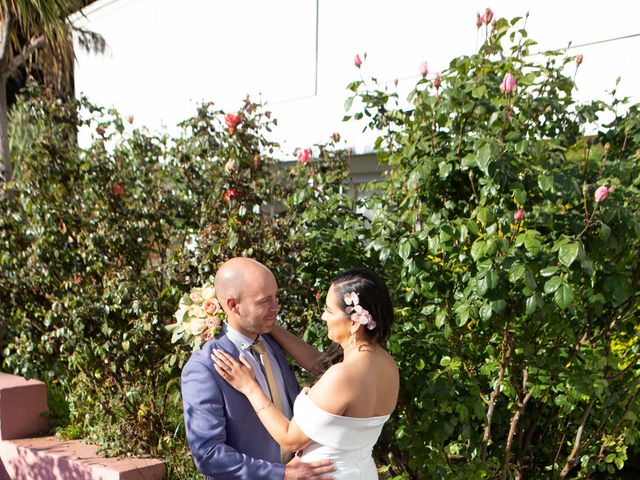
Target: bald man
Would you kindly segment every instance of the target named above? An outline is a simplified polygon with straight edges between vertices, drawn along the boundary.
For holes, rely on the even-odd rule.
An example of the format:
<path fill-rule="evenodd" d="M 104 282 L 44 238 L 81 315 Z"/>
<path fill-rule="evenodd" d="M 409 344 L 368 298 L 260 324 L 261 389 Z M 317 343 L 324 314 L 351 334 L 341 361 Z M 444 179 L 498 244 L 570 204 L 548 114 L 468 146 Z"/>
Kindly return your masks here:
<path fill-rule="evenodd" d="M 280 347 L 269 335 L 276 322 L 276 316 L 280 309 L 277 299 L 277 284 L 272 272 L 256 260 L 238 257 L 225 262 L 218 271 L 215 278 L 216 295 L 227 316 L 220 338 L 210 340 L 200 349 L 194 352 L 182 371 L 182 389 L 186 434 L 196 467 L 210 480 L 261 479 L 271 480 L 330 479 L 330 472 L 334 470 L 330 461 L 304 463 L 295 458 L 285 465 L 281 463 L 280 447 L 265 430 L 248 400 L 221 378 L 214 368 L 210 357 L 214 348 L 223 350 L 238 360 L 240 352 L 252 364 L 256 377 L 267 397 L 271 397 L 268 381 L 256 355 L 249 348 L 256 340 L 261 339 L 266 348 L 285 415 L 291 418 L 293 401 L 299 392 L 299 387 Z"/>

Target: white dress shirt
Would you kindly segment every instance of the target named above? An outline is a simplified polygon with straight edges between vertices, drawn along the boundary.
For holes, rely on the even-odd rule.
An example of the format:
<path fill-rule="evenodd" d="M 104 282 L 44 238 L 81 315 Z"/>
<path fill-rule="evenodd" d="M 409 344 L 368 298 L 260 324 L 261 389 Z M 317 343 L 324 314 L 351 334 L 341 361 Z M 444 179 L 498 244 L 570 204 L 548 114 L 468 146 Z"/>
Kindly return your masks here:
<path fill-rule="evenodd" d="M 250 348 L 254 340 L 244 335 L 233 328 L 226 322 L 223 326 L 223 332 L 226 333 L 228 339 L 235 345 L 252 367 L 257 381 L 268 399 L 272 400 L 267 380 L 263 372 L 261 363 L 256 357 Z M 264 343 L 272 368 L 275 380 L 280 394 L 280 398 L 283 399 L 283 413 L 288 419 L 292 419 L 292 408 L 289 402 L 282 373 L 277 360 L 268 342 Z"/>

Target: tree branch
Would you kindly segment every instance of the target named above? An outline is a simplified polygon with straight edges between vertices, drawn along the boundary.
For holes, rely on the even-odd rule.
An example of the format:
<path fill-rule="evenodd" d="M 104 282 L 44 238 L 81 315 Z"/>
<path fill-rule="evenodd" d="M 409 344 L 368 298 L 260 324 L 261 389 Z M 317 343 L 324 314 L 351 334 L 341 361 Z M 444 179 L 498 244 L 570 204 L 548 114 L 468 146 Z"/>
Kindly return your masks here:
<path fill-rule="evenodd" d="M 512 444 L 519 420 L 532 396 L 532 392 L 527 392 L 522 401 L 518 401 L 518 408 L 511 419 L 510 428 L 507 439 L 503 461 L 501 471 L 502 469 L 502 477 L 506 479 L 507 471 L 507 466 L 510 460 Z M 528 371 L 525 369 L 523 373 L 523 392 L 526 392 L 526 386 L 528 379 Z"/>
<path fill-rule="evenodd" d="M 574 444 L 571 452 L 568 457 L 560 474 L 559 479 L 564 480 L 571 470 L 575 465 L 576 461 L 576 457 L 580 450 L 580 445 L 581 439 L 587 419 L 594 404 L 596 399 L 594 397 L 589 404 L 583 414 L 574 440 Z"/>
<path fill-rule="evenodd" d="M 487 424 L 484 431 L 481 450 L 481 459 L 486 460 L 488 453 L 488 444 L 491 437 L 491 428 L 497 397 L 499 393 L 501 384 L 505 376 L 506 366 L 509 360 L 511 352 L 511 347 L 509 344 L 509 338 L 508 327 L 505 327 L 502 344 L 502 362 L 500 368 L 498 379 L 495 381 L 493 390 L 490 395 L 486 417 L 487 419 Z"/>
<path fill-rule="evenodd" d="M 35 51 L 43 46 L 46 40 L 44 36 L 42 35 L 31 39 L 30 43 L 24 47 L 19 55 L 15 56 L 9 67 L 9 74 L 13 74 L 22 65 L 26 62 L 26 61 Z"/>

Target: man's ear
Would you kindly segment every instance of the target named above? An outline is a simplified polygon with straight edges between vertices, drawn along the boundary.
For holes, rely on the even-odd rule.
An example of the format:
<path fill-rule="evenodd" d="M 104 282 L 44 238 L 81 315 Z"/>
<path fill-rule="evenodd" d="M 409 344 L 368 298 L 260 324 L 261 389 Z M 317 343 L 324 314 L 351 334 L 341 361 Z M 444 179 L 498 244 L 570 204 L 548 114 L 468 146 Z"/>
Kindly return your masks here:
<path fill-rule="evenodd" d="M 236 314 L 239 314 L 238 307 L 239 303 L 236 299 L 232 297 L 228 297 L 226 301 L 226 303 L 228 310 Z"/>

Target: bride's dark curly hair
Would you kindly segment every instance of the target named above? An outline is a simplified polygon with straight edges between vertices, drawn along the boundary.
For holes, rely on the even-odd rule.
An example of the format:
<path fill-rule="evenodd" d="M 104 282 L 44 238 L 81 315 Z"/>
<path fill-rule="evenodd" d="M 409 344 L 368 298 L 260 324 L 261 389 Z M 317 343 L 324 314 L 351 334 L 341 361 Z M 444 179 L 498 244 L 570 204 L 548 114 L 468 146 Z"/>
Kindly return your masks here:
<path fill-rule="evenodd" d="M 344 295 L 353 292 L 357 293 L 360 305 L 370 313 L 376 325 L 373 329 L 363 328 L 365 334 L 370 342 L 384 346 L 391 334 L 391 330 L 394 319 L 393 308 L 389 291 L 385 283 L 377 273 L 365 268 L 358 268 L 346 271 L 333 278 L 331 284 L 336 294 L 342 310 L 346 311 L 347 305 L 344 300 Z M 336 343 L 332 343 L 329 347 L 317 361 L 314 370 L 320 374 L 335 363 L 342 361 L 343 355 L 342 347 Z"/>

